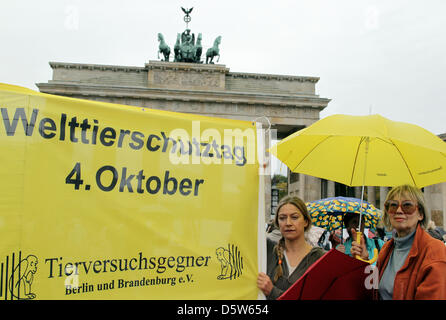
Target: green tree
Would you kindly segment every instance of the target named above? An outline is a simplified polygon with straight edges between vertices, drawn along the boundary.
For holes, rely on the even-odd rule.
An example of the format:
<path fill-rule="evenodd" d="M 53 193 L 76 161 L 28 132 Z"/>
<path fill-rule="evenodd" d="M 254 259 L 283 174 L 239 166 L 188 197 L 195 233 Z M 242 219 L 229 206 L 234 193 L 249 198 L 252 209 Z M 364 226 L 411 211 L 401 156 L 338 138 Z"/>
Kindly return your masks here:
<path fill-rule="evenodd" d="M 279 174 L 275 174 L 272 178 L 271 183 L 271 185 L 277 187 L 275 188 L 279 189 L 279 200 L 288 194 L 288 178 L 285 176 Z"/>

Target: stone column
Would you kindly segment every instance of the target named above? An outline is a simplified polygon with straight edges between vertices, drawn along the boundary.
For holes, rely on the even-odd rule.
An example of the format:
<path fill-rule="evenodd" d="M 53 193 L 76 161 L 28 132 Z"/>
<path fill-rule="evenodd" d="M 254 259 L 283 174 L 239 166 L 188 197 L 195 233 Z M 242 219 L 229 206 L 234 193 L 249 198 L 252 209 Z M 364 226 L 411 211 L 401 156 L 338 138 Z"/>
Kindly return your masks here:
<path fill-rule="evenodd" d="M 430 219 L 434 222 L 436 226 L 440 226 L 444 225 L 443 214 L 443 209 L 442 188 L 442 184 L 434 184 L 436 185 L 431 185 L 424 188 L 424 195 L 426 203 L 427 209 L 430 215 Z"/>
<path fill-rule="evenodd" d="M 384 210 L 384 204 L 387 194 L 389 190 L 389 188 L 387 187 L 380 187 L 380 203 L 379 208 L 382 210 Z"/>
<path fill-rule="evenodd" d="M 260 173 L 263 174 L 264 184 L 265 221 L 269 221 L 271 218 L 271 205 L 272 207 L 271 198 L 271 157 L 270 153 L 266 151 L 270 148 L 272 143 L 270 135 L 268 130 L 262 130 L 261 133 L 263 136 L 264 146 L 263 155 L 263 159 L 260 159 L 259 166 L 261 166 Z"/>
<path fill-rule="evenodd" d="M 355 197 L 356 198 L 360 199 L 361 197 L 361 193 L 362 187 L 354 187 Z"/>
<path fill-rule="evenodd" d="M 376 198 L 375 187 L 373 186 L 368 186 L 367 189 L 368 196 L 367 197 L 368 202 L 376 206 Z"/>
<path fill-rule="evenodd" d="M 321 179 L 316 177 L 301 174 L 300 178 L 305 181 L 304 183 L 304 187 L 302 191 L 303 196 L 301 199 L 305 201 L 304 202 L 317 200 L 320 199 L 321 195 Z"/>
<path fill-rule="evenodd" d="M 303 174 L 300 174 L 299 172 L 299 179 L 298 183 L 299 187 L 297 196 L 302 199 L 306 202 L 309 201 L 305 199 L 305 193 L 306 181 L 305 177 L 307 177 Z"/>
<path fill-rule="evenodd" d="M 333 181 L 328 180 L 327 183 L 327 196 L 330 197 L 335 197 L 335 182 Z"/>

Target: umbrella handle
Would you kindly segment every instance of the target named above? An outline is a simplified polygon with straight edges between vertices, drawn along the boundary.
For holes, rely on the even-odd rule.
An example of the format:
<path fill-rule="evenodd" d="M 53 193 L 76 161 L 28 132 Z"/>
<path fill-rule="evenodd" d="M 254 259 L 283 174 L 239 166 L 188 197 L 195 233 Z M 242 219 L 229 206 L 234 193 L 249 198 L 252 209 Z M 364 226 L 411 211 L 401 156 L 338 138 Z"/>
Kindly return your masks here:
<path fill-rule="evenodd" d="M 376 248 L 374 248 L 373 256 L 372 259 L 368 260 L 363 259 L 358 255 L 357 254 L 355 258 L 362 261 L 367 263 L 372 264 L 377 260 L 378 256 L 378 249 Z M 357 236 L 356 241 L 359 245 L 360 244 L 362 233 L 363 232 L 357 232 Z"/>

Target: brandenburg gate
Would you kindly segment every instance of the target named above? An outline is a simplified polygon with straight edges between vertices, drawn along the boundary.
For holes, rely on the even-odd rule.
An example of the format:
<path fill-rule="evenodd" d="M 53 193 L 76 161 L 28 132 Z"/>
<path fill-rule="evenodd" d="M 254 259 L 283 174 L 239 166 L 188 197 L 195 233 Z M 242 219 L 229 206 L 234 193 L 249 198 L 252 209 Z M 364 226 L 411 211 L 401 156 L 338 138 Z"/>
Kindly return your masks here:
<path fill-rule="evenodd" d="M 315 90 L 319 77 L 290 75 L 232 72 L 225 64 L 218 64 L 220 56 L 219 46 L 222 40 L 220 36 L 213 41 L 213 46 L 204 51 L 202 43 L 202 34 L 195 35 L 188 27 L 191 10 L 182 8 L 185 14 L 186 29 L 177 35 L 176 41 L 172 51 L 162 34 L 158 33 L 159 48 L 158 55 L 159 60 L 151 60 L 143 66 L 128 66 L 58 62 L 49 62 L 53 72 L 52 79 L 45 83 L 36 83 L 41 92 L 69 97 L 122 104 L 143 108 L 148 108 L 217 117 L 261 122 L 267 133 L 265 139 L 266 148 L 270 146 L 272 139 L 281 139 L 319 120 L 321 111 L 326 108 L 330 100 L 319 96 Z M 334 182 L 300 174 L 288 174 L 288 193 L 297 195 L 306 201 L 314 200 L 329 196 L 346 195 L 344 191 L 339 191 Z M 265 214 L 268 220 L 271 212 L 271 175 L 265 175 Z M 369 200 L 374 200 L 374 189 L 369 189 Z M 270 168 L 271 159 L 267 157 L 266 167 Z M 380 190 L 384 195 L 388 190 Z"/>

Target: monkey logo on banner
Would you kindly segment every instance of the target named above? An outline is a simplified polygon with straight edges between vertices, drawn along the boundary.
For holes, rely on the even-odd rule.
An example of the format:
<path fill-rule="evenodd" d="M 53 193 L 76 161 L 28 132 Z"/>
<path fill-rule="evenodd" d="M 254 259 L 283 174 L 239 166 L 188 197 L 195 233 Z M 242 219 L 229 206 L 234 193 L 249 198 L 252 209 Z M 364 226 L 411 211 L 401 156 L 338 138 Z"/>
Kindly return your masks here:
<path fill-rule="evenodd" d="M 4 262 L 1 263 L 0 268 L 1 273 L 0 276 L 2 280 L 0 283 L 0 297 L 5 299 L 31 300 L 36 298 L 36 294 L 32 292 L 32 285 L 34 280 L 34 276 L 37 272 L 38 258 L 34 255 L 31 254 L 22 259 L 22 253 L 19 252 L 17 264 L 15 261 L 15 254 L 13 253 L 11 257 L 7 256 Z"/>
<path fill-rule="evenodd" d="M 242 273 L 243 267 L 243 259 L 240 254 L 237 247 L 233 245 L 228 245 L 228 250 L 222 247 L 216 248 L 216 254 L 217 258 L 221 264 L 221 270 L 220 275 L 216 276 L 218 280 L 231 279 L 235 279 L 239 277 Z"/>

